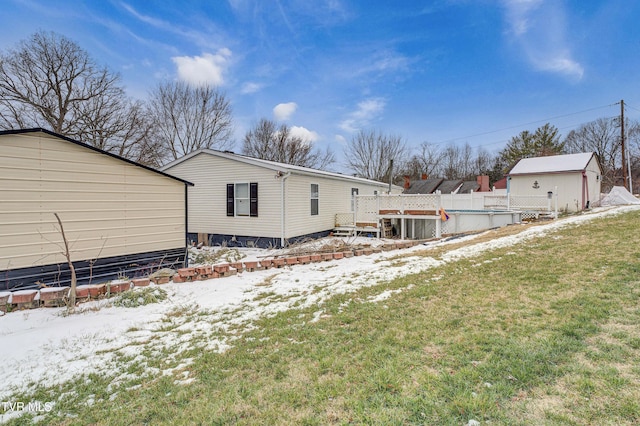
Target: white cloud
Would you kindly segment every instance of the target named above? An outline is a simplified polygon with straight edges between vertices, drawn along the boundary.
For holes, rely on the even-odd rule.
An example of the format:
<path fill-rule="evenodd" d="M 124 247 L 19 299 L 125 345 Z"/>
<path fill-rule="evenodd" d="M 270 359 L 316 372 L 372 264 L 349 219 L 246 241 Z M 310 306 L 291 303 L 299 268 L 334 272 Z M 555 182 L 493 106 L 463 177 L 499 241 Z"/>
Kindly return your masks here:
<path fill-rule="evenodd" d="M 226 70 L 232 53 L 228 48 L 219 49 L 216 54 L 205 53 L 201 56 L 188 57 L 190 56 L 173 57 L 172 60 L 176 65 L 179 78 L 188 83 L 195 85 L 209 84 L 218 86 L 224 84 L 224 73 Z"/>
<path fill-rule="evenodd" d="M 561 74 L 573 79 L 580 80 L 584 74 L 584 67 L 574 59 L 570 48 L 567 35 L 565 13 L 560 2 L 548 0 L 503 0 L 505 11 L 505 18 L 508 28 L 507 34 L 518 47 L 518 52 L 522 53 L 529 62 L 536 70 Z"/>
<path fill-rule="evenodd" d="M 358 103 L 358 108 L 354 111 L 348 114 L 347 118 L 340 123 L 339 127 L 348 132 L 355 132 L 368 125 L 371 121 L 382 113 L 386 104 L 385 100 L 381 98 L 370 98 Z"/>
<path fill-rule="evenodd" d="M 319 135 L 317 132 L 308 130 L 305 127 L 293 126 L 290 129 L 291 136 L 298 137 L 303 140 L 309 142 L 314 142 L 319 139 Z"/>
<path fill-rule="evenodd" d="M 253 82 L 247 82 L 242 85 L 241 89 L 241 93 L 244 94 L 248 94 L 255 93 L 261 90 L 264 86 L 261 84 Z"/>
<path fill-rule="evenodd" d="M 273 109 L 273 113 L 275 118 L 279 121 L 288 120 L 297 109 L 297 104 L 294 102 L 290 102 L 288 103 L 281 103 L 277 105 Z"/>

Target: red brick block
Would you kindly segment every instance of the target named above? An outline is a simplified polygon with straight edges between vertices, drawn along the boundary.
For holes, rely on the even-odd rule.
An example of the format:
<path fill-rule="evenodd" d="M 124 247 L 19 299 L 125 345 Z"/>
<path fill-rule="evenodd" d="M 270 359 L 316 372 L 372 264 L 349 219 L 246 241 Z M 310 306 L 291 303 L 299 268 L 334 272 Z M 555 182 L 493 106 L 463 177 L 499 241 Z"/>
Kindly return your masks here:
<path fill-rule="evenodd" d="M 352 251 L 345 251 L 344 250 L 343 255 L 345 258 L 349 258 L 354 256 L 354 252 Z"/>
<path fill-rule="evenodd" d="M 76 286 L 76 299 L 81 299 L 79 300 L 85 299 L 90 299 L 90 295 L 89 288 L 92 286 L 88 285 L 78 285 L 80 286 Z"/>
<path fill-rule="evenodd" d="M 269 268 L 273 267 L 273 260 L 269 259 L 264 259 L 266 260 L 261 260 L 260 263 L 261 267 L 265 268 L 266 269 L 271 269 Z"/>
<path fill-rule="evenodd" d="M 244 263 L 244 267 L 246 271 L 254 271 L 258 269 L 259 267 L 259 265 L 257 261 L 247 261 L 245 262 Z"/>
<path fill-rule="evenodd" d="M 298 258 L 299 257 L 288 257 L 284 259 L 286 260 L 285 261 L 286 265 L 295 265 L 299 263 Z"/>
<path fill-rule="evenodd" d="M 111 294 L 117 294 L 131 289 L 131 281 L 127 280 L 117 280 L 109 283 L 108 287 L 110 295 Z"/>
<path fill-rule="evenodd" d="M 328 261 L 333 259 L 333 253 L 322 253 L 321 256 L 323 261 Z"/>
<path fill-rule="evenodd" d="M 320 262 L 322 259 L 322 255 L 320 254 L 313 254 L 309 256 L 311 257 L 310 258 L 311 262 Z"/>
<path fill-rule="evenodd" d="M 0 292 L 0 311 L 3 312 L 7 312 L 8 308 L 8 300 L 12 293 L 8 292 Z"/>
<path fill-rule="evenodd" d="M 309 264 L 311 261 L 311 256 L 307 255 L 303 255 L 305 256 L 298 256 L 298 262 L 301 264 Z"/>
<path fill-rule="evenodd" d="M 35 297 L 38 293 L 38 290 L 20 290 L 12 292 L 11 301 L 12 305 L 13 305 L 19 309 L 24 308 L 33 308 L 37 306 L 37 301 L 35 301 Z"/>
<path fill-rule="evenodd" d="M 103 297 L 106 293 L 106 284 L 95 284 L 97 285 L 93 285 L 89 286 L 89 294 L 92 299 L 95 299 Z"/>
<path fill-rule="evenodd" d="M 230 265 L 227 263 L 224 264 L 214 265 L 213 268 L 214 271 L 220 274 L 223 274 L 229 271 Z"/>
<path fill-rule="evenodd" d="M 197 274 L 196 272 L 196 268 L 190 267 L 186 268 L 182 268 L 178 269 L 178 275 L 179 275 L 184 278 L 188 279 L 195 276 Z"/>
<path fill-rule="evenodd" d="M 238 272 L 242 272 L 244 269 L 243 263 L 241 262 L 232 262 L 231 264 L 230 262 L 230 267 L 234 269 Z"/>
<path fill-rule="evenodd" d="M 149 285 L 150 283 L 150 279 L 148 278 L 136 278 L 138 279 L 133 279 L 132 282 L 134 287 L 145 287 Z"/>
<path fill-rule="evenodd" d="M 177 274 L 173 276 L 172 281 L 175 283 L 183 283 L 188 281 L 188 278 L 183 276 L 179 274 Z"/>
<path fill-rule="evenodd" d="M 69 293 L 69 287 L 48 287 L 40 290 L 40 304 L 48 307 L 53 306 L 64 306 L 66 303 L 66 299 Z"/>
<path fill-rule="evenodd" d="M 336 252 L 334 253 L 333 254 L 333 259 L 342 259 L 344 257 L 344 253 L 342 252 Z"/>
<path fill-rule="evenodd" d="M 157 276 L 159 277 L 155 277 L 151 278 L 151 281 L 155 283 L 153 284 L 159 285 L 166 284 L 170 282 L 172 277 L 168 276 Z"/>
<path fill-rule="evenodd" d="M 283 258 L 276 258 L 274 259 L 273 260 L 273 264 L 276 268 L 280 268 L 284 266 L 285 264 L 285 259 Z"/>

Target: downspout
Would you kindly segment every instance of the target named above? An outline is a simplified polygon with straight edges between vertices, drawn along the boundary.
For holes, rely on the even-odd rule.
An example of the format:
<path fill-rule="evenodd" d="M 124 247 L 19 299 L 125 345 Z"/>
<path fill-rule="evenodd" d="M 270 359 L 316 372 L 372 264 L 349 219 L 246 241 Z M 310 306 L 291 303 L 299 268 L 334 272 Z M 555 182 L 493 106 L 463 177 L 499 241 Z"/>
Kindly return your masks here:
<path fill-rule="evenodd" d="M 184 189 L 185 209 L 185 259 L 183 263 L 183 267 L 188 267 L 188 261 L 189 263 L 188 254 L 189 245 L 188 234 L 188 185 L 186 184 L 184 185 L 185 191 Z"/>
<path fill-rule="evenodd" d="M 507 186 L 506 190 L 507 194 L 507 210 L 511 210 L 510 207 L 510 188 L 511 176 L 507 176 L 506 186 Z"/>
<path fill-rule="evenodd" d="M 285 203 L 285 181 L 291 174 L 291 172 L 287 172 L 286 174 L 282 174 L 279 176 L 281 179 L 281 247 L 284 248 L 285 242 Z"/>
<path fill-rule="evenodd" d="M 582 205 L 582 210 L 585 210 L 586 204 L 587 203 L 591 204 L 590 203 L 588 191 L 588 179 L 585 171 L 583 169 L 582 173 L 583 181 L 582 190 L 583 188 Z"/>

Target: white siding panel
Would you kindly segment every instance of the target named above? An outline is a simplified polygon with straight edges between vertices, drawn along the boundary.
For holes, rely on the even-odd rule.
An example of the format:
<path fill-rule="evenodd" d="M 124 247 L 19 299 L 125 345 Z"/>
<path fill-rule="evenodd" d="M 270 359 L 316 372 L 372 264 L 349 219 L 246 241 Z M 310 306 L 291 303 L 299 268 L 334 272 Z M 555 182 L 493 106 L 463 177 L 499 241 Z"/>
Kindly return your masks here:
<path fill-rule="evenodd" d="M 61 248 L 61 238 L 53 212 L 59 213 L 72 249 L 72 260 L 84 260 L 182 247 L 185 242 L 184 183 L 49 135 L 41 134 L 21 134 L 17 135 L 3 135 L 0 141 L 0 269 L 11 269 L 65 262 Z"/>
<path fill-rule="evenodd" d="M 359 195 L 373 195 L 376 190 L 380 192 L 383 188 L 376 186 L 333 179 L 303 175 L 293 175 L 287 180 L 286 203 L 286 238 L 290 238 L 330 230 L 335 227 L 335 214 L 340 213 L 347 213 L 351 211 L 351 188 L 358 188 Z M 319 184 L 319 207 L 317 216 L 312 216 L 310 196 L 311 192 L 311 184 Z"/>
<path fill-rule="evenodd" d="M 201 153 L 166 170 L 168 173 L 194 183 L 194 187 L 189 189 L 189 232 L 277 238 L 281 236 L 281 178 L 276 178 L 274 170 L 263 168 L 219 157 L 205 153 Z M 258 217 L 227 217 L 226 212 L 226 192 L 227 184 L 236 183 L 249 183 L 258 181 Z"/>

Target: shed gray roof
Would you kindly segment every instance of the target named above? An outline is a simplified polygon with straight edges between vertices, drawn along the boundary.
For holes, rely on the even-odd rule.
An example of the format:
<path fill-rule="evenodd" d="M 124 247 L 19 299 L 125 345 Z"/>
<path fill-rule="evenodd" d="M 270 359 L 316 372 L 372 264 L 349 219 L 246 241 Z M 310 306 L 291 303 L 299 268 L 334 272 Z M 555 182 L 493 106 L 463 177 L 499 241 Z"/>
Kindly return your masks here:
<path fill-rule="evenodd" d="M 513 168 L 508 175 L 538 174 L 543 173 L 552 173 L 577 172 L 585 170 L 588 164 L 596 154 L 592 152 L 584 153 L 538 157 L 521 159 Z"/>

